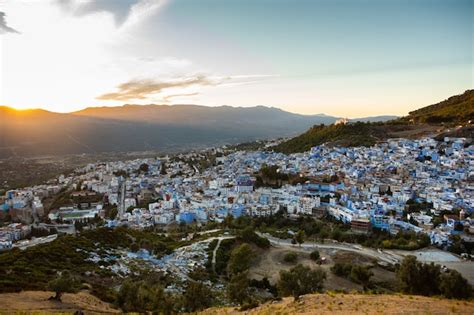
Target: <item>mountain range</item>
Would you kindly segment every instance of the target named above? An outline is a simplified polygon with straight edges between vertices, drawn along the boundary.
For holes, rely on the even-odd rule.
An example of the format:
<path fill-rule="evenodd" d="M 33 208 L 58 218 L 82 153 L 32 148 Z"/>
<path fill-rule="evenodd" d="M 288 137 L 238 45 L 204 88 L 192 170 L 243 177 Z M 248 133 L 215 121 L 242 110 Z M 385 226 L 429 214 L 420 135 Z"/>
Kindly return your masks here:
<path fill-rule="evenodd" d="M 294 136 L 317 124 L 331 124 L 340 118 L 322 114 L 316 115 L 304 115 L 291 113 L 277 108 L 263 106 L 249 107 L 237 107 L 225 106 L 213 107 L 197 105 L 124 105 L 115 107 L 93 107 L 71 113 L 57 113 L 39 109 L 25 110 L 17 110 L 4 106 L 0 106 L 0 158 L 15 156 L 27 157 L 32 156 L 134 151 L 155 151 L 166 152 L 200 148 L 212 145 L 231 144 L 259 139 Z M 394 119 L 396 116 L 378 116 L 354 119 L 360 121 L 384 121 Z"/>

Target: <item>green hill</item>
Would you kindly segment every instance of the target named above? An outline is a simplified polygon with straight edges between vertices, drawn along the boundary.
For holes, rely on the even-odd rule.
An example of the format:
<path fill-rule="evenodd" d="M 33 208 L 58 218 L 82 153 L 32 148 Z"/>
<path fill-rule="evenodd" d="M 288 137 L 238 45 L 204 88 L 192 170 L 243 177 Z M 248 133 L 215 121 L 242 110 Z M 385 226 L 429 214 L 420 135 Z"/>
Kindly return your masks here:
<path fill-rule="evenodd" d="M 401 118 L 404 121 L 418 123 L 433 123 L 462 124 L 467 123 L 470 121 L 474 120 L 474 90 L 467 90 L 462 94 L 453 96 L 441 102 L 410 112 L 408 116 Z"/>
<path fill-rule="evenodd" d="M 474 90 L 469 90 L 460 95 L 453 96 L 441 102 L 410 112 L 409 115 L 401 118 L 383 123 L 364 123 L 360 122 L 325 126 L 326 125 L 315 125 L 304 133 L 274 147 L 275 151 L 286 153 L 304 152 L 309 150 L 314 146 L 320 145 L 325 143 L 343 146 L 369 146 L 374 145 L 377 141 L 381 141 L 391 137 L 414 137 L 431 133 L 439 128 L 443 128 L 454 125 L 464 125 L 469 124 L 471 120 L 474 120 Z"/>
<path fill-rule="evenodd" d="M 298 136 L 280 144 L 273 148 L 277 151 L 285 153 L 305 152 L 311 149 L 311 147 L 327 143 L 344 146 L 369 146 L 373 145 L 378 141 L 386 138 L 387 134 L 381 123 L 364 123 L 359 122 L 352 124 L 343 124 L 324 126 L 326 125 L 320 125 L 314 126 L 304 133 Z"/>

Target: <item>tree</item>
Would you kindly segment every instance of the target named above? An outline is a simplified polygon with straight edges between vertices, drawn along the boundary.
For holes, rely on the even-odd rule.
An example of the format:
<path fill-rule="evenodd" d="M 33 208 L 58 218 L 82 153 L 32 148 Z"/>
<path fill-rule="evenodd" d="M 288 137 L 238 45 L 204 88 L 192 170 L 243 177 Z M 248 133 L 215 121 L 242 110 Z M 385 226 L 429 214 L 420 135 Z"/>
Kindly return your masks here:
<path fill-rule="evenodd" d="M 228 265 L 228 271 L 229 275 L 232 275 L 246 271 L 250 266 L 250 262 L 253 257 L 254 253 L 252 249 L 251 249 L 249 245 L 244 243 L 234 249 L 231 253 Z"/>
<path fill-rule="evenodd" d="M 413 294 L 417 292 L 417 287 L 419 267 L 418 264 L 419 264 L 415 256 L 408 256 L 404 258 L 399 267 L 396 274 L 399 285 L 402 292 Z"/>
<path fill-rule="evenodd" d="M 324 285 L 324 282 L 326 278 L 326 273 L 322 268 L 313 269 L 299 264 L 288 271 L 284 270 L 280 271 L 280 279 L 277 284 L 279 291 L 282 296 L 292 295 L 296 301 L 301 295 L 321 291 Z"/>
<path fill-rule="evenodd" d="M 242 272 L 233 275 L 228 285 L 227 291 L 229 299 L 236 302 L 241 304 L 250 299 L 249 290 L 249 281 L 247 272 Z"/>
<path fill-rule="evenodd" d="M 210 289 L 200 282 L 193 281 L 189 282 L 184 295 L 184 306 L 187 312 L 194 312 L 202 310 L 209 307 L 212 303 L 212 292 Z"/>
<path fill-rule="evenodd" d="M 143 313 L 151 311 L 159 313 L 169 313 L 172 309 L 168 296 L 165 294 L 163 289 L 159 284 L 151 285 L 144 281 L 135 281 L 127 279 L 122 284 L 117 296 L 117 305 L 125 312 L 138 312 Z"/>
<path fill-rule="evenodd" d="M 370 267 L 359 265 L 353 265 L 351 269 L 350 276 L 350 277 L 353 281 L 362 285 L 365 291 L 368 287 L 370 282 L 370 278 L 373 276 L 373 272 L 370 269 Z"/>
<path fill-rule="evenodd" d="M 262 248 L 269 248 L 270 244 L 269 240 L 256 234 L 253 227 L 249 226 L 240 231 L 239 236 L 243 241 L 249 243 L 253 243 L 259 247 Z"/>
<path fill-rule="evenodd" d="M 311 252 L 310 255 L 310 259 L 314 261 L 318 261 L 320 258 L 320 254 L 318 250 L 315 250 Z"/>
<path fill-rule="evenodd" d="M 55 292 L 55 296 L 49 298 L 57 301 L 61 301 L 61 296 L 62 298 L 63 293 L 72 293 L 76 292 L 78 284 L 76 279 L 73 278 L 69 273 L 65 272 L 62 273 L 62 274 L 48 283 L 48 285 L 49 289 Z"/>
<path fill-rule="evenodd" d="M 149 170 L 149 165 L 145 163 L 141 164 L 139 167 L 139 171 L 145 173 L 147 173 Z"/>
<path fill-rule="evenodd" d="M 305 232 L 303 230 L 299 230 L 295 235 L 294 237 L 295 241 L 299 244 L 300 247 L 301 245 L 304 241 L 305 237 Z"/>
<path fill-rule="evenodd" d="M 415 256 L 408 256 L 404 258 L 397 271 L 397 279 L 399 283 L 401 291 L 410 294 L 433 295 L 439 293 L 439 284 L 441 271 L 439 265 L 432 264 L 425 264 L 418 262 Z"/>
<path fill-rule="evenodd" d="M 447 298 L 469 299 L 472 295 L 472 287 L 464 277 L 458 272 L 454 270 L 450 270 L 449 272 L 443 273 L 440 277 L 440 282 L 439 286 L 440 292 Z"/>
<path fill-rule="evenodd" d="M 162 175 L 166 175 L 167 173 L 166 169 L 166 165 L 164 161 L 161 165 L 160 174 Z"/>

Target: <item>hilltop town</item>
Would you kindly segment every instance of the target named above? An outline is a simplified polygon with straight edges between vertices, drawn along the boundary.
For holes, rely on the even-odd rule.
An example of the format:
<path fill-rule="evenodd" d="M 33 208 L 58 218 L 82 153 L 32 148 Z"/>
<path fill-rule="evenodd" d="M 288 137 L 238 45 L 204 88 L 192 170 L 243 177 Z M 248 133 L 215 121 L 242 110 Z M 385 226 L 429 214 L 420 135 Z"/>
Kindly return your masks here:
<path fill-rule="evenodd" d="M 382 273 L 394 280 L 397 266 L 409 255 L 414 255 L 423 263 L 435 262 L 442 273 L 455 270 L 472 284 L 474 280 L 471 258 L 474 231 L 472 186 L 474 146 L 469 138 L 424 138 L 412 140 L 400 138 L 387 140 L 370 147 L 346 147 L 319 145 L 306 152 L 286 155 L 273 150 L 281 141 L 258 142 L 249 150 L 226 146 L 177 155 L 119 161 L 92 163 L 57 178 L 56 183 L 10 190 L 1 199 L 3 224 L 0 230 L 1 257 L 5 263 L 30 251 L 48 251 L 49 246 L 68 246 L 65 251 L 80 252 L 85 266 L 96 265 L 85 275 L 99 273 L 101 281 L 110 281 L 119 286 L 122 281 L 152 271 L 166 277 L 164 284 L 166 294 L 186 293 L 187 284 L 202 272 L 205 286 L 217 292 L 225 292 L 233 280 L 229 265 L 235 251 L 249 242 L 251 249 L 240 259 L 249 260 L 249 278 L 269 282 L 267 290 L 276 287 L 281 263 L 291 268 L 291 261 L 299 261 L 304 265 L 316 267 L 326 265 L 327 272 L 332 272 L 329 287 L 338 290 L 360 289 L 360 281 L 352 279 L 350 284 L 337 279 L 346 277 L 347 259 L 341 259 L 341 253 L 351 254 L 349 261 L 362 261 L 362 265 L 372 270 L 372 289 L 390 293 L 396 288 L 384 285 Z M 4 282 L 0 291 L 7 292 L 23 289 L 45 288 L 54 276 L 47 275 L 54 271 L 38 262 L 45 273 L 39 277 L 36 285 Z M 4 274 L 14 281 L 23 271 Z M 312 262 L 308 254 L 316 249 L 318 258 Z M 61 235 L 72 235 L 73 245 Z M 77 245 L 84 241 L 93 243 L 85 247 Z M 221 303 L 229 303 L 228 298 L 220 298 Z M 68 267 L 69 272 L 76 272 L 75 267 Z"/>

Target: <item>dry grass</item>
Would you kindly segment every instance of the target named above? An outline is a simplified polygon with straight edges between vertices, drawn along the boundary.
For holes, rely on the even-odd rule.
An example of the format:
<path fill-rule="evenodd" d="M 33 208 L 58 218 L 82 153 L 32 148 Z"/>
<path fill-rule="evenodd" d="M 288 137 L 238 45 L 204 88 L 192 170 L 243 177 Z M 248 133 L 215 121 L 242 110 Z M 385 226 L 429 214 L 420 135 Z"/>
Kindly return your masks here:
<path fill-rule="evenodd" d="M 331 294 L 320 294 L 308 295 L 301 297 L 300 301 L 294 301 L 293 298 L 286 298 L 279 302 L 267 303 L 256 308 L 245 312 L 240 312 L 234 308 L 216 308 L 208 309 L 200 314 L 239 314 L 268 315 L 279 314 L 283 315 L 290 314 L 411 314 L 474 314 L 474 302 L 442 299 L 417 296 L 393 295 L 373 295 L 351 294 Z"/>
<path fill-rule="evenodd" d="M 43 291 L 24 291 L 19 293 L 8 293 L 0 294 L 0 314 L 17 314 L 32 313 L 36 314 L 59 313 L 69 314 L 74 312 L 80 310 L 86 314 L 97 314 L 118 313 L 119 311 L 113 308 L 109 304 L 104 302 L 84 291 L 76 294 L 64 294 L 62 298 L 62 302 L 58 302 L 49 300 L 47 299 L 55 294 L 51 292 Z"/>

